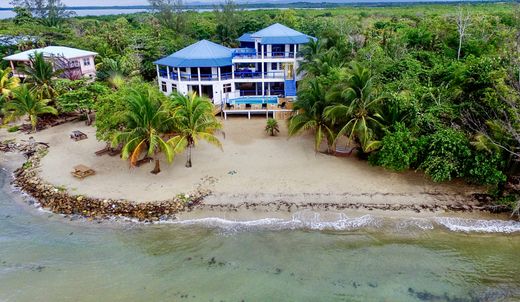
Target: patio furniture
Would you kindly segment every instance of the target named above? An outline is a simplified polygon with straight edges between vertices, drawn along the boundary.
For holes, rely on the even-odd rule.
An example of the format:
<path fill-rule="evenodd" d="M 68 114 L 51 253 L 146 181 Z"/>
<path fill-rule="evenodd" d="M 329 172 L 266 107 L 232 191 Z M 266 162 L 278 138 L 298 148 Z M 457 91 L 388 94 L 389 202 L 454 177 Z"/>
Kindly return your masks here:
<path fill-rule="evenodd" d="M 247 109 L 251 109 L 251 104 L 245 104 L 245 108 Z"/>
<path fill-rule="evenodd" d="M 110 152 L 111 149 L 109 144 L 107 144 L 105 148 L 102 149 L 95 152 L 96 157 L 97 156 L 101 156 Z"/>
<path fill-rule="evenodd" d="M 136 162 L 136 166 L 139 167 L 142 165 L 153 161 L 153 158 L 149 157 L 144 157 L 144 158 L 139 160 Z"/>
<path fill-rule="evenodd" d="M 75 177 L 81 179 L 95 174 L 95 171 L 92 169 L 84 165 L 81 164 L 74 167 L 72 172 L 70 173 Z"/>
<path fill-rule="evenodd" d="M 351 155 L 356 149 L 356 147 L 339 147 L 337 146 L 334 152 L 334 155 L 338 157 L 347 157 Z"/>
<path fill-rule="evenodd" d="M 74 130 L 69 137 L 75 141 L 79 141 L 88 138 L 86 134 L 78 130 Z"/>
<path fill-rule="evenodd" d="M 121 154 L 123 146 L 124 145 L 120 144 L 115 148 L 110 148 L 109 155 L 111 156 L 115 156 Z"/>
<path fill-rule="evenodd" d="M 284 109 L 285 109 L 286 105 L 286 102 L 285 101 L 278 105 L 279 108 Z"/>
<path fill-rule="evenodd" d="M 260 108 L 264 109 L 267 109 L 267 103 L 262 103 L 262 107 Z"/>

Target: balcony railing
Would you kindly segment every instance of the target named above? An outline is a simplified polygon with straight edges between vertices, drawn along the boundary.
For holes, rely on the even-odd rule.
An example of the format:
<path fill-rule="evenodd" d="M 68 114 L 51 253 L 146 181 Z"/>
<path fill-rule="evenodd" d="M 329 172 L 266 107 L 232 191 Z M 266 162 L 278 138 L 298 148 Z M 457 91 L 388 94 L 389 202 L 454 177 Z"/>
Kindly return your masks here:
<path fill-rule="evenodd" d="M 263 74 L 263 79 L 284 79 L 285 74 L 284 71 L 273 71 L 265 72 L 247 71 L 239 70 L 234 73 L 235 79 L 261 79 Z M 186 81 L 199 81 L 198 75 L 196 74 L 180 73 L 180 79 Z M 218 81 L 218 74 L 200 74 L 200 81 Z M 230 73 L 221 73 L 221 80 L 228 80 L 233 78 L 233 73 L 229 72 Z M 174 80 L 179 80 L 179 76 L 178 73 L 169 73 L 169 79 Z M 159 74 L 161 78 L 168 78 L 168 73 L 164 70 L 159 70 Z"/>
<path fill-rule="evenodd" d="M 239 91 L 239 95 L 242 96 L 255 96 L 262 95 L 262 90 L 260 89 L 256 90 L 240 89 Z M 275 96 L 284 95 L 284 90 L 282 89 L 274 89 L 268 90 L 270 89 L 265 89 L 263 95 L 268 95 Z"/>
<path fill-rule="evenodd" d="M 246 71 L 236 71 L 235 74 L 235 79 L 261 79 L 263 74 L 265 79 L 283 79 L 285 75 L 284 71 L 272 71 L 266 72 Z"/>
<path fill-rule="evenodd" d="M 233 58 L 244 59 L 258 59 L 262 58 L 262 52 L 234 52 L 233 54 Z M 264 58 L 294 58 L 296 53 L 292 52 L 288 52 L 282 51 L 284 52 L 264 52 Z"/>

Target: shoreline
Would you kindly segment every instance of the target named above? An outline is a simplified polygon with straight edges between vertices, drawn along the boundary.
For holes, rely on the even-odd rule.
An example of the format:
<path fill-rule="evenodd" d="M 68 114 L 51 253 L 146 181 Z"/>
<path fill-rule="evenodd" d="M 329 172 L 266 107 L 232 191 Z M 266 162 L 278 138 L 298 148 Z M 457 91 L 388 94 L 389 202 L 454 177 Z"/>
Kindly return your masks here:
<path fill-rule="evenodd" d="M 463 217 L 473 213 L 477 217 L 483 216 L 505 220 L 514 220 L 505 216 L 506 208 L 493 205 L 471 202 L 465 197 L 438 193 L 423 193 L 424 196 L 445 201 L 438 203 L 420 203 L 407 201 L 403 203 L 376 203 L 364 202 L 338 202 L 324 201 L 330 198 L 339 198 L 330 194 L 302 194 L 304 198 L 317 198 L 322 200 L 311 202 L 299 202 L 289 201 L 295 196 L 279 194 L 275 197 L 266 195 L 264 201 L 257 200 L 252 202 L 221 202 L 227 196 L 221 194 L 217 199 L 211 192 L 203 190 L 191 194 L 188 200 L 175 199 L 162 201 L 137 203 L 132 201 L 124 200 L 99 199 L 81 195 L 72 195 L 65 191 L 57 190 L 55 186 L 45 183 L 37 172 L 41 158 L 45 155 L 46 147 L 37 148 L 26 160 L 22 151 L 28 152 L 28 146 L 20 145 L 20 150 L 13 152 L 3 152 L 4 156 L 0 165 L 4 169 L 12 173 L 14 178 L 11 183 L 22 192 L 29 195 L 36 200 L 39 206 L 56 214 L 69 215 L 76 215 L 87 218 L 98 219 L 109 219 L 116 218 L 135 219 L 144 222 L 176 221 L 191 217 L 208 218 L 233 217 L 239 220 L 255 217 L 277 216 L 287 218 L 294 213 L 304 211 L 312 211 L 316 213 L 335 213 L 348 210 L 364 213 L 379 213 L 385 216 L 389 214 L 400 215 L 411 213 L 427 217 L 435 217 L 439 214 L 455 215 L 455 217 Z M 340 198 L 357 197 L 362 198 L 377 196 L 386 198 L 393 196 L 418 200 L 418 196 L 414 196 L 403 194 L 394 195 L 386 193 L 366 193 L 357 195 L 341 194 Z M 247 196 L 233 195 L 227 198 L 247 200 Z M 21 167 L 27 162 L 31 162 L 33 166 L 26 168 Z M 448 198 L 450 202 L 446 203 Z"/>

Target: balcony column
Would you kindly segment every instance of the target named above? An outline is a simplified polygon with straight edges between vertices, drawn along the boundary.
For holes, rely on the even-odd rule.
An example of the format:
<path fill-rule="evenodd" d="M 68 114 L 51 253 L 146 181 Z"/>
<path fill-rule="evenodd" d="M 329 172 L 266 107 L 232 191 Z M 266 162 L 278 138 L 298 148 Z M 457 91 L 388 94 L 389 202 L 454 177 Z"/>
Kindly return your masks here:
<path fill-rule="evenodd" d="M 219 67 L 217 68 L 218 74 L 218 80 L 221 81 L 221 67 Z"/>
<path fill-rule="evenodd" d="M 235 66 L 236 65 L 232 64 L 232 78 L 234 81 L 235 77 Z"/>
<path fill-rule="evenodd" d="M 297 44 L 294 44 L 294 54 L 293 55 L 296 60 L 297 54 Z"/>
<path fill-rule="evenodd" d="M 262 94 L 260 95 L 264 96 L 265 94 L 265 75 L 264 64 L 262 61 L 261 66 L 262 83 Z"/>
<path fill-rule="evenodd" d="M 169 66 L 166 66 L 167 70 L 167 78 L 170 79 L 171 79 L 170 76 L 170 70 Z"/>
<path fill-rule="evenodd" d="M 180 83 L 181 82 L 181 78 L 180 69 L 178 66 L 177 71 L 177 79 Z"/>

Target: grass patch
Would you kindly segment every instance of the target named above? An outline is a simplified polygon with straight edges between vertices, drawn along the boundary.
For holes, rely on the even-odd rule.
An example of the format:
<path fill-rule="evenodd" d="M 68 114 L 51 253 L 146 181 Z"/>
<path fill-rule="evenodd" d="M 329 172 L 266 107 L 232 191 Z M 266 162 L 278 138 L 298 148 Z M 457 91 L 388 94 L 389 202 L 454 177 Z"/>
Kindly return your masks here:
<path fill-rule="evenodd" d="M 10 133 L 19 131 L 19 127 L 20 126 L 16 125 L 14 126 L 13 126 L 7 129 L 8 133 L 9 131 Z"/>

